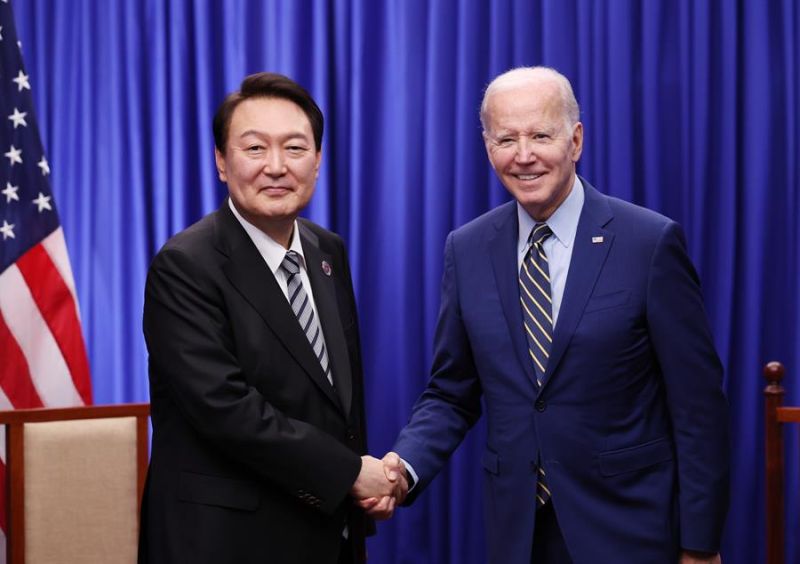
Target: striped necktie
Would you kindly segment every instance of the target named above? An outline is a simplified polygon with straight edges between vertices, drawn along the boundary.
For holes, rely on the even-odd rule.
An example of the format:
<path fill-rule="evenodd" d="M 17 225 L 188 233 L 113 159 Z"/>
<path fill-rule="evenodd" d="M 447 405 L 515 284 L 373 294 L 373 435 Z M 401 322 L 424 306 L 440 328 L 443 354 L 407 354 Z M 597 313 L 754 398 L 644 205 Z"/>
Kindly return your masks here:
<path fill-rule="evenodd" d="M 530 246 L 521 266 L 519 275 L 520 287 L 520 299 L 523 312 L 524 327 L 530 356 L 534 365 L 537 384 L 541 386 L 549 358 L 553 332 L 552 309 L 548 261 L 543 246 L 543 241 L 553 233 L 546 223 L 537 223 L 532 230 L 529 239 Z"/>
<path fill-rule="evenodd" d="M 308 295 L 304 289 L 300 275 L 300 256 L 294 251 L 288 251 L 281 264 L 281 268 L 286 272 L 288 296 L 291 307 L 314 352 L 317 357 L 328 380 L 332 385 L 332 377 L 327 353 L 320 327 L 309 299 Z"/>
<path fill-rule="evenodd" d="M 551 293 L 548 260 L 543 247 L 543 241 L 553 233 L 546 223 L 536 223 L 529 237 L 529 249 L 524 259 L 519 273 L 521 306 L 523 311 L 524 328 L 528 345 L 528 351 L 533 363 L 536 377 L 537 385 L 541 387 L 548 362 L 552 341 L 553 326 Z M 538 505 L 542 507 L 552 496 L 546 482 L 545 470 L 540 463 L 538 470 L 536 495 Z"/>

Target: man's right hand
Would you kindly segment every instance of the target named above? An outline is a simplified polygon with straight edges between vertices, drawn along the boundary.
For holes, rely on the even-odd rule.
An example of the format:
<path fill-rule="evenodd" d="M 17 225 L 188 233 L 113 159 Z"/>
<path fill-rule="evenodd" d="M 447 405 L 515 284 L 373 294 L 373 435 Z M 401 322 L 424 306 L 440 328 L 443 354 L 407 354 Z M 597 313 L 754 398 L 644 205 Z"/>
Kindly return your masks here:
<path fill-rule="evenodd" d="M 378 520 L 384 520 L 391 517 L 397 504 L 402 503 L 408 492 L 408 484 L 405 467 L 397 454 L 393 452 L 388 452 L 381 461 L 370 456 L 363 456 L 361 472 L 351 492 L 358 501 L 358 505 L 370 516 Z"/>

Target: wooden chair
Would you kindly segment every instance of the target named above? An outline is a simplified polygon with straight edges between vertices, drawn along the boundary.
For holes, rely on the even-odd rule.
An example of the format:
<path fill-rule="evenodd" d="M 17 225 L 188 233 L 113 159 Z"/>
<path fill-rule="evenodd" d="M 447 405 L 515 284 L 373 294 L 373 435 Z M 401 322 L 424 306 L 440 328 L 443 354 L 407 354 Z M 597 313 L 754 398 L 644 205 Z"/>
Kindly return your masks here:
<path fill-rule="evenodd" d="M 135 563 L 137 557 L 138 517 L 148 459 L 148 403 L 118 405 L 0 411 L 0 424 L 6 425 L 7 507 L 7 563 L 12 564 L 42 564 L 46 563 L 79 564 Z"/>
<path fill-rule="evenodd" d="M 766 472 L 766 564 L 784 564 L 784 549 L 785 521 L 783 424 L 788 423 L 800 423 L 800 407 L 783 406 L 784 390 L 781 383 L 784 377 L 784 366 L 777 362 L 770 362 L 765 366 L 763 373 L 768 383 L 764 390 L 765 406 L 765 448 Z"/>

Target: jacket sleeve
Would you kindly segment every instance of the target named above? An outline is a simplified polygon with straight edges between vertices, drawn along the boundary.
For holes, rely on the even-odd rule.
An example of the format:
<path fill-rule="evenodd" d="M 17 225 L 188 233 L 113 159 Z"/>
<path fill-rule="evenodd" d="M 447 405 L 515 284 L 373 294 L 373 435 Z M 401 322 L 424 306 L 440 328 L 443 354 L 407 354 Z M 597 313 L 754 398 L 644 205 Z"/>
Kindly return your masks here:
<path fill-rule="evenodd" d="M 682 231 L 676 223 L 670 222 L 665 226 L 652 258 L 647 291 L 647 315 L 649 332 L 663 379 L 672 423 L 677 456 L 681 545 L 684 549 L 712 552 L 719 550 L 729 497 L 729 417 L 727 403 L 722 390 L 722 366 L 715 349 L 704 307 L 697 274 L 688 256 Z"/>
<path fill-rule="evenodd" d="M 441 296 L 441 303 L 434 340 L 434 353 L 431 378 L 414 407 L 410 421 L 400 434 L 393 449 L 413 467 L 419 481 L 410 493 L 405 503 L 410 503 L 419 495 L 438 473 L 449 457 L 481 415 L 481 388 L 466 331 L 462 321 L 459 301 L 454 234 L 450 233 L 446 241 Z"/>

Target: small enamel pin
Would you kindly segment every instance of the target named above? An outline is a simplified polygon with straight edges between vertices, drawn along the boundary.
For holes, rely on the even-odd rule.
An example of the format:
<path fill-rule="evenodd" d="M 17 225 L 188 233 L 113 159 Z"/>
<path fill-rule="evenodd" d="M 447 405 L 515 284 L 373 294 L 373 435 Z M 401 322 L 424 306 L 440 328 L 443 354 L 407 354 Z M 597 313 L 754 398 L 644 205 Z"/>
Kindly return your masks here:
<path fill-rule="evenodd" d="M 593 244 L 603 243 L 604 239 L 604 237 L 602 236 L 593 236 L 591 240 Z"/>
<path fill-rule="evenodd" d="M 327 276 L 331 276 L 332 272 L 332 270 L 331 266 L 328 262 L 323 260 L 321 266 L 323 271 Z"/>

